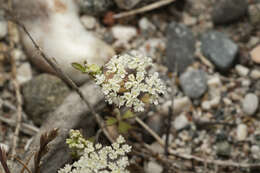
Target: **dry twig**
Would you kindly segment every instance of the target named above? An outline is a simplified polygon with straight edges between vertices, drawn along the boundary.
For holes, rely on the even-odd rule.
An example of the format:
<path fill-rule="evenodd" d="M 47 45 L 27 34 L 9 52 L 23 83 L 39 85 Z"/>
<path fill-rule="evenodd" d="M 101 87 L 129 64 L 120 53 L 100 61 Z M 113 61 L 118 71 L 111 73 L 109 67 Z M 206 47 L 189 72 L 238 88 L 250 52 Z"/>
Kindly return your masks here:
<path fill-rule="evenodd" d="M 25 134 L 32 136 L 38 133 L 39 132 L 39 128 L 36 127 L 32 125 L 24 123 L 21 123 L 21 132 L 23 132 Z M 15 121 L 8 118 L 6 118 L 2 116 L 0 116 L 0 121 L 1 121 L 13 127 L 17 126 L 16 125 L 16 122 Z"/>
<path fill-rule="evenodd" d="M 16 153 L 16 148 L 18 140 L 20 130 L 21 126 L 22 116 L 22 96 L 20 90 L 20 86 L 17 80 L 16 75 L 17 72 L 16 67 L 15 58 L 9 52 L 10 60 L 11 58 L 12 73 L 11 71 L 12 77 L 12 82 L 15 89 L 15 93 L 17 101 L 17 113 L 16 126 L 13 138 L 12 144 L 12 148 L 11 155 L 13 155 L 13 157 Z M 14 47 L 15 41 L 14 43 L 12 32 L 11 31 L 15 28 L 15 24 L 10 21 L 8 21 L 8 28 L 10 44 L 10 50 L 12 51 Z M 8 8 L 11 12 L 12 8 L 12 1 L 10 0 L 8 2 Z"/>
<path fill-rule="evenodd" d="M 19 164 L 23 165 L 23 170 L 20 172 L 22 173 L 25 168 L 28 172 L 28 173 L 32 173 L 28 167 L 27 168 L 27 163 L 26 165 L 23 161 L 16 157 L 14 157 L 15 160 L 19 162 Z"/>
<path fill-rule="evenodd" d="M 161 0 L 141 8 L 130 11 L 124 12 L 117 14 L 113 15 L 113 18 L 116 19 L 117 19 L 129 16 L 138 14 L 153 10 L 169 4 L 177 0 Z"/>
<path fill-rule="evenodd" d="M 0 149 L 0 161 L 6 173 L 10 173 L 10 171 L 7 165 L 7 158 L 6 153 L 4 149 L 3 150 L 1 146 Z"/>

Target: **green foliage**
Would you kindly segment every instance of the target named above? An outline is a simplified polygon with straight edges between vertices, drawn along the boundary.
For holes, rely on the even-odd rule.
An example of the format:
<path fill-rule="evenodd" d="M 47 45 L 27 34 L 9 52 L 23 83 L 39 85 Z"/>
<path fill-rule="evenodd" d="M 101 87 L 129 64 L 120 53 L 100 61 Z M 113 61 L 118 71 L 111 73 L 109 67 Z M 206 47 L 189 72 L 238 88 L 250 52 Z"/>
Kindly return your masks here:
<path fill-rule="evenodd" d="M 135 117 L 135 114 L 130 110 L 128 110 L 121 116 L 119 112 L 118 111 L 119 116 L 118 114 L 117 118 L 109 116 L 106 117 L 106 125 L 110 126 L 112 125 L 116 125 L 119 133 L 124 134 L 128 132 L 129 130 L 133 128 L 131 124 L 126 121 L 129 119 Z"/>
<path fill-rule="evenodd" d="M 79 71 L 83 73 L 87 73 L 93 77 L 94 76 L 98 74 L 101 74 L 102 72 L 102 67 L 97 66 L 99 65 L 94 64 L 90 64 L 90 65 L 85 62 L 83 65 L 75 62 L 73 64 L 72 62 L 72 67 Z"/>

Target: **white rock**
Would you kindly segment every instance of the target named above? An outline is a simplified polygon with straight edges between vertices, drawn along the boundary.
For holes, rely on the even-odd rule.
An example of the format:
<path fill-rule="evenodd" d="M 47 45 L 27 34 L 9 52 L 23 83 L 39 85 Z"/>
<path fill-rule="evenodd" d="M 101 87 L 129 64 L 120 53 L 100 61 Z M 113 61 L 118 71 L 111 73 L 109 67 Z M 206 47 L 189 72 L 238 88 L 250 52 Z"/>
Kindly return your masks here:
<path fill-rule="evenodd" d="M 112 47 L 98 38 L 92 33 L 86 30 L 80 21 L 79 10 L 75 0 L 68 0 L 58 1 L 60 3 L 55 3 L 56 1 L 50 0 L 22 0 L 24 1 L 16 0 L 14 3 L 14 11 L 22 18 L 20 22 L 24 23 L 29 32 L 42 49 L 44 53 L 50 57 L 54 57 L 61 68 L 70 78 L 79 84 L 81 84 L 89 79 L 88 75 L 80 73 L 80 72 L 72 67 L 71 63 L 75 62 L 82 63 L 86 61 L 90 64 L 96 64 L 100 66 L 104 65 L 115 53 Z M 25 33 L 21 32 L 22 41 L 32 62 L 39 68 L 44 71 L 51 72 L 55 72 L 43 59 L 33 45 L 31 41 Z"/>
<path fill-rule="evenodd" d="M 241 76 L 245 76 L 244 77 L 248 75 L 249 71 L 249 69 L 241 65 L 236 65 L 235 70 L 236 68 L 236 72 Z"/>
<path fill-rule="evenodd" d="M 231 105 L 232 103 L 232 101 L 228 98 L 224 98 L 223 101 L 225 105 Z"/>
<path fill-rule="evenodd" d="M 252 155 L 254 159 L 260 159 L 260 150 L 259 146 L 256 145 L 252 145 L 251 150 Z"/>
<path fill-rule="evenodd" d="M 183 17 L 182 15 L 183 19 L 183 23 L 188 26 L 191 26 L 196 24 L 197 23 L 197 19 L 194 17 L 193 17 L 186 13 L 183 13 Z"/>
<path fill-rule="evenodd" d="M 114 38 L 122 42 L 127 42 L 129 41 L 136 36 L 137 36 L 137 31 L 135 27 L 125 26 L 119 25 L 112 27 L 112 33 L 114 37 Z"/>
<path fill-rule="evenodd" d="M 210 106 L 213 107 L 217 107 L 219 104 L 221 100 L 221 97 L 220 96 L 216 96 L 218 97 L 214 97 L 211 101 L 210 99 Z"/>
<path fill-rule="evenodd" d="M 188 126 L 189 124 L 189 122 L 187 118 L 184 114 L 179 115 L 181 116 L 176 117 L 176 118 L 173 123 L 173 125 L 176 130 L 180 130 Z"/>
<path fill-rule="evenodd" d="M 3 20 L 0 19 L 0 39 L 4 38 L 7 34 L 8 30 L 7 23 L 7 21 Z"/>
<path fill-rule="evenodd" d="M 148 146 L 149 148 L 150 149 L 156 153 L 161 154 L 163 154 L 165 151 L 163 147 L 157 142 L 155 142 Z"/>
<path fill-rule="evenodd" d="M 247 128 L 248 127 L 244 124 L 239 124 L 237 128 L 236 134 L 237 136 L 237 140 L 242 141 L 244 141 L 246 138 L 248 133 Z"/>
<path fill-rule="evenodd" d="M 207 82 L 209 88 L 213 87 L 216 88 L 220 87 L 222 84 L 220 79 L 219 76 L 215 76 L 211 78 L 210 78 Z"/>
<path fill-rule="evenodd" d="M 32 79 L 32 74 L 31 65 L 28 63 L 23 63 L 17 70 L 17 79 L 20 84 L 22 84 Z"/>
<path fill-rule="evenodd" d="M 174 113 L 178 114 L 179 113 L 186 111 L 187 111 L 191 108 L 192 104 L 191 100 L 187 96 L 185 97 L 174 99 Z M 169 105 L 170 107 L 172 103 L 170 100 L 166 101 L 162 106 L 162 112 L 165 114 L 169 113 L 168 112 Z"/>
<path fill-rule="evenodd" d="M 92 16 L 83 15 L 80 19 L 82 23 L 85 28 L 90 30 L 95 28 L 97 23 L 95 18 Z"/>
<path fill-rule="evenodd" d="M 147 30 L 152 29 L 150 30 L 154 30 L 157 28 L 145 17 L 144 17 L 140 19 L 138 23 L 140 29 L 143 30 Z"/>
<path fill-rule="evenodd" d="M 154 161 L 149 161 L 145 167 L 144 170 L 145 168 L 145 173 L 162 173 L 163 169 L 163 167 L 161 165 Z"/>
<path fill-rule="evenodd" d="M 259 105 L 259 101 L 258 97 L 254 94 L 252 93 L 250 93 L 246 95 L 243 101 L 242 106 L 244 113 L 246 113 L 248 115 L 253 115 L 256 111 Z"/>
<path fill-rule="evenodd" d="M 252 79 L 260 79 L 260 70 L 257 70 L 255 69 L 251 71 L 250 76 Z"/>
<path fill-rule="evenodd" d="M 4 149 L 6 153 L 8 153 L 10 148 L 9 147 L 9 146 L 3 143 L 0 143 L 0 147 Z"/>
<path fill-rule="evenodd" d="M 210 101 L 206 101 L 208 100 L 204 101 L 203 101 L 201 105 L 203 110 L 210 110 L 211 109 L 211 105 Z"/>

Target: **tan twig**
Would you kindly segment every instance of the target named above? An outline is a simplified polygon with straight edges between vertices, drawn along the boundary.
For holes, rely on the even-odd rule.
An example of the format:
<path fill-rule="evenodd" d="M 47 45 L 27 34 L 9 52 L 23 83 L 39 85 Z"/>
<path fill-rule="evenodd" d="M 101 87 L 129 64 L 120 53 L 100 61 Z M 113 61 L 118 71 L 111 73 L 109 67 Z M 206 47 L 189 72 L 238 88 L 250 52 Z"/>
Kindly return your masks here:
<path fill-rule="evenodd" d="M 141 8 L 125 12 L 124 12 L 117 14 L 113 15 L 113 18 L 116 19 L 117 19 L 129 16 L 138 14 L 153 10 L 169 4 L 177 0 L 161 0 Z"/>
<path fill-rule="evenodd" d="M 23 163 L 23 161 L 16 157 L 13 157 L 15 160 L 19 162 L 19 165 L 20 163 L 23 167 L 23 169 L 25 169 L 29 172 L 27 173 L 32 173 L 25 163 Z"/>
<path fill-rule="evenodd" d="M 22 96 L 20 90 L 20 86 L 16 78 L 16 72 L 17 74 L 15 59 L 10 53 L 9 55 L 11 60 L 12 72 L 11 71 L 12 77 L 12 81 L 15 91 L 16 98 L 17 102 L 17 113 L 16 126 L 13 138 L 12 145 L 11 155 L 13 155 L 13 157 L 16 153 L 16 148 L 18 140 L 20 130 L 21 126 L 22 116 Z M 15 28 L 15 24 L 10 21 L 8 21 L 8 28 L 10 44 L 10 49 L 13 50 L 15 42 L 14 42 L 12 38 L 13 38 L 11 30 Z M 12 9 L 12 1 L 10 0 L 8 0 L 8 7 L 11 12 Z"/>
<path fill-rule="evenodd" d="M 164 147 L 164 142 L 160 137 L 159 135 L 158 135 L 147 125 L 137 116 L 136 115 L 135 119 L 138 124 L 139 124 L 148 132 L 155 138 L 160 145 Z"/>
<path fill-rule="evenodd" d="M 110 135 L 108 132 L 102 119 L 96 112 L 89 102 L 88 101 L 84 96 L 82 92 L 74 82 L 65 74 L 59 66 L 54 58 L 51 58 L 46 55 L 41 49 L 40 47 L 33 38 L 24 25 L 17 20 L 14 19 L 14 21 L 18 26 L 22 28 L 22 29 L 26 34 L 32 42 L 34 46 L 46 62 L 56 71 L 57 75 L 63 79 L 66 82 L 78 93 L 80 97 L 85 103 L 88 107 L 90 111 L 94 116 L 99 126 L 110 142 L 113 143 L 114 141 L 114 140 Z"/>
<path fill-rule="evenodd" d="M 24 123 L 21 123 L 21 132 L 23 132 L 25 134 L 32 136 L 38 133 L 39 132 L 39 128 L 36 127 L 32 125 Z M 15 121 L 8 118 L 6 118 L 2 116 L 0 116 L 0 121 L 1 121 L 13 127 L 17 126 L 16 125 L 16 122 Z"/>

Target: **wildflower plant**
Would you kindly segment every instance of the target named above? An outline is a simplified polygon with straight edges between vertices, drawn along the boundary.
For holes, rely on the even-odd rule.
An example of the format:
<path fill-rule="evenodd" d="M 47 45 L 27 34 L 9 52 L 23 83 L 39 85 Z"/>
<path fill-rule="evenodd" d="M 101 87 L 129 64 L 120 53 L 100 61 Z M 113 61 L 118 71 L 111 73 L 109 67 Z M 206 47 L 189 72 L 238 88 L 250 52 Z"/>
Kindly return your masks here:
<path fill-rule="evenodd" d="M 123 137 L 121 136 L 118 137 L 115 143 L 110 146 L 106 146 L 104 147 L 100 144 L 95 144 L 82 138 L 82 136 L 78 130 L 70 130 L 70 139 L 67 139 L 67 144 L 69 144 L 69 148 L 75 151 L 77 150 L 81 152 L 81 156 L 79 160 L 70 165 L 68 164 L 63 168 L 58 171 L 58 173 L 126 173 L 130 172 L 125 169 L 129 164 L 128 157 L 125 155 L 131 151 L 131 146 L 127 145 Z"/>
<path fill-rule="evenodd" d="M 143 56 L 134 51 L 128 54 L 118 55 L 111 58 L 109 62 L 100 68 L 95 65 L 88 65 L 86 62 L 83 66 L 77 63 L 73 63 L 73 66 L 77 69 L 83 72 L 88 73 L 95 79 L 97 85 L 101 86 L 101 88 L 105 96 L 106 101 L 110 104 L 115 104 L 118 108 L 125 106 L 132 109 L 136 112 L 144 111 L 145 104 L 158 104 L 158 99 L 160 94 L 164 94 L 165 90 L 165 86 L 159 78 L 159 74 L 156 72 L 152 74 L 148 73 L 148 69 L 154 65 L 151 58 Z"/>

